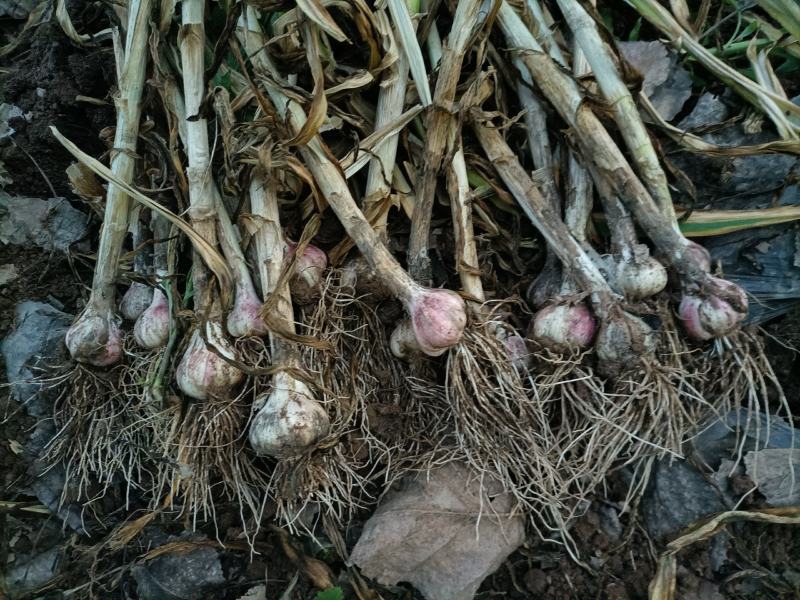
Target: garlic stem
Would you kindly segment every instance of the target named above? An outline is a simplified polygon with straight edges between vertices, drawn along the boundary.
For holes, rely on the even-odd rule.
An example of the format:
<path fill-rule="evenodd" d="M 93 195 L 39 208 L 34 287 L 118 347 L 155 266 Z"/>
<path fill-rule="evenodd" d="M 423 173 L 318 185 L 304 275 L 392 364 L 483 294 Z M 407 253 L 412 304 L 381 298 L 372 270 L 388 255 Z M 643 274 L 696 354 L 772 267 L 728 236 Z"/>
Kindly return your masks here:
<path fill-rule="evenodd" d="M 595 74 L 595 80 L 613 113 L 615 121 L 629 150 L 641 177 L 663 214 L 675 229 L 679 230 L 677 219 L 665 175 L 650 137 L 644 126 L 634 99 L 621 77 L 609 49 L 599 34 L 595 21 L 576 0 L 557 0 L 562 13 Z"/>
<path fill-rule="evenodd" d="M 272 392 L 257 399 L 256 404 L 261 404 L 250 426 L 249 442 L 257 454 L 281 457 L 297 455 L 307 450 L 328 434 L 330 423 L 326 410 L 315 398 L 306 384 L 292 375 L 291 370 L 300 367 L 300 361 L 296 348 L 273 331 L 270 335 L 274 366 L 287 369 L 276 373 L 272 382 Z M 258 168 L 254 171 L 250 186 L 251 213 L 260 219 L 260 226 L 254 235 L 264 298 L 274 299 L 271 324 L 291 334 L 295 333 L 294 311 L 288 285 L 278 286 L 288 248 L 281 229 L 275 182 L 267 180 L 262 170 Z"/>
<path fill-rule="evenodd" d="M 234 304 L 227 316 L 227 330 L 233 337 L 256 336 L 264 336 L 267 332 L 267 327 L 259 314 L 262 303 L 256 292 L 247 264 L 246 259 L 240 245 L 239 235 L 215 186 L 213 189 L 216 201 L 220 244 L 224 255 L 233 272 L 235 291 Z"/>
<path fill-rule="evenodd" d="M 417 201 L 414 207 L 408 251 L 408 265 L 410 274 L 419 282 L 428 283 L 432 277 L 428 250 L 431 220 L 437 179 L 450 133 L 456 126 L 455 117 L 451 114 L 463 60 L 468 49 L 468 45 L 480 21 L 482 0 L 462 0 L 457 3 L 451 31 L 444 46 L 441 63 L 433 96 L 433 105 L 428 111 L 425 124 L 426 136 L 422 165 L 417 184 Z"/>
<path fill-rule="evenodd" d="M 440 349 L 443 345 L 448 347 L 458 342 L 466 322 L 464 303 L 455 293 L 445 290 L 430 290 L 419 285 L 406 273 L 387 249 L 357 206 L 337 165 L 333 164 L 319 136 L 315 136 L 299 149 L 318 186 L 347 232 L 372 267 L 392 294 L 401 301 L 412 318 L 415 332 L 421 339 L 421 346 Z M 245 13 L 246 25 L 239 28 L 239 33 L 255 66 L 279 81 L 279 74 L 267 53 L 263 51 L 264 44 L 255 9 L 248 6 Z M 306 120 L 305 112 L 297 103 L 288 99 L 277 85 L 268 80 L 263 82 L 268 94 L 281 114 L 285 115 L 293 131 L 299 132 Z M 426 333 L 417 328 L 431 323 L 437 324 Z M 449 314 L 435 314 L 444 307 L 450 310 Z"/>
<path fill-rule="evenodd" d="M 383 203 L 390 196 L 392 176 L 394 169 L 399 139 L 399 132 L 387 137 L 375 150 L 370 163 L 364 200 L 364 211 L 367 215 L 380 208 Z M 384 74 L 384 79 L 380 85 L 376 110 L 376 118 L 374 127 L 376 131 L 402 115 L 408 80 L 408 62 L 404 52 L 400 51 L 398 59 Z M 375 223 L 375 229 L 383 241 L 387 239 L 388 210 L 384 210 L 380 217 Z M 388 50 L 397 46 L 384 11 L 379 11 L 375 17 L 385 19 L 386 38 L 384 44 Z"/>
<path fill-rule="evenodd" d="M 169 338 L 171 319 L 168 300 L 164 290 L 168 282 L 169 272 L 168 267 L 169 222 L 159 214 L 152 214 L 152 229 L 155 240 L 153 258 L 157 286 L 153 289 L 152 300 L 148 306 L 137 319 L 134 326 L 134 339 L 141 348 L 152 349 L 163 347 L 167 342 Z"/>
<path fill-rule="evenodd" d="M 205 93 L 205 70 L 204 59 L 205 39 L 204 18 L 205 0 L 183 0 L 180 46 L 184 93 L 184 108 L 180 113 L 184 116 L 186 135 L 184 146 L 188 157 L 187 178 L 189 184 L 190 216 L 194 228 L 212 248 L 217 246 L 216 223 L 218 216 L 217 197 L 211 175 L 207 122 L 200 112 Z M 176 371 L 176 378 L 179 388 L 190 397 L 201 400 L 230 393 L 232 388 L 239 384 L 245 375 L 222 358 L 234 356 L 233 348 L 225 336 L 221 322 L 222 310 L 216 297 L 211 276 L 199 253 L 194 252 L 193 269 L 193 280 L 195 288 L 194 307 L 198 323 Z M 214 349 L 206 347 L 206 339 Z"/>
<path fill-rule="evenodd" d="M 122 356 L 120 323 L 114 309 L 116 279 L 119 261 L 128 227 L 130 200 L 126 193 L 115 185 L 109 185 L 90 297 L 86 307 L 67 333 L 66 343 L 71 355 L 75 360 L 98 366 L 106 366 L 119 361 Z M 151 5 L 151 0 L 131 0 L 128 9 L 127 32 L 123 67 L 119 79 L 119 94 L 115 100 L 117 116 L 111 171 L 123 181 L 130 183 L 133 179 L 141 106 L 141 100 L 148 57 L 147 46 Z"/>

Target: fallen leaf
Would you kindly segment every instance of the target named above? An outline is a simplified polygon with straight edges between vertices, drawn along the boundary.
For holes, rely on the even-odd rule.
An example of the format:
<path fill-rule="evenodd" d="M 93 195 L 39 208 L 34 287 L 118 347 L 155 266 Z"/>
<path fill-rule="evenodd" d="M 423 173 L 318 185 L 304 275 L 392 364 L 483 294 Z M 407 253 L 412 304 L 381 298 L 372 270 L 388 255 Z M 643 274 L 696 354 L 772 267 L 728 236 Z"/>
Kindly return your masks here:
<path fill-rule="evenodd" d="M 523 542 L 525 535 L 523 517 L 510 514 L 514 503 L 496 482 L 483 479 L 463 465 L 452 463 L 430 472 L 405 481 L 403 488 L 390 494 L 369 520 L 351 555 L 351 562 L 359 566 L 363 574 L 387 586 L 403 581 L 411 583 L 429 600 L 465 600 L 472 598 L 483 580 L 500 566 L 505 559 Z"/>
<path fill-rule="evenodd" d="M 689 75 L 678 62 L 678 56 L 660 41 L 651 42 L 619 42 L 619 48 L 625 59 L 643 75 L 643 81 L 642 90 L 656 108 L 658 112 L 665 120 L 669 121 L 674 118 L 691 95 L 691 79 Z"/>

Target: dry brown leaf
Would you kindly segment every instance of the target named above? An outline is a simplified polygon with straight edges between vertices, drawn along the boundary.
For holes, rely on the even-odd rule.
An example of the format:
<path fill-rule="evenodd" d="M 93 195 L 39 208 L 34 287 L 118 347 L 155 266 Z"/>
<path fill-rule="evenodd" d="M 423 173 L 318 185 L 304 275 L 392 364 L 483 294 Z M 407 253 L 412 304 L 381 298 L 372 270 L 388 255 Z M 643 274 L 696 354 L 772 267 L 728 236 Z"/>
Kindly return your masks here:
<path fill-rule="evenodd" d="M 502 493 L 495 482 L 483 479 L 464 465 L 451 463 L 431 472 L 427 478 L 424 473 L 412 480 L 407 480 L 403 489 L 390 494 L 367 522 L 363 532 L 350 557 L 351 562 L 359 566 L 364 574 L 383 584 L 395 584 L 402 581 L 410 582 L 423 593 L 428 600 L 465 600 L 472 598 L 483 580 L 499 566 L 525 540 L 523 517 L 510 515 L 513 505 L 510 496 Z"/>
<path fill-rule="evenodd" d="M 297 5 L 307 17 L 332 37 L 340 42 L 349 41 L 347 37 L 335 22 L 330 14 L 319 0 L 297 0 Z"/>

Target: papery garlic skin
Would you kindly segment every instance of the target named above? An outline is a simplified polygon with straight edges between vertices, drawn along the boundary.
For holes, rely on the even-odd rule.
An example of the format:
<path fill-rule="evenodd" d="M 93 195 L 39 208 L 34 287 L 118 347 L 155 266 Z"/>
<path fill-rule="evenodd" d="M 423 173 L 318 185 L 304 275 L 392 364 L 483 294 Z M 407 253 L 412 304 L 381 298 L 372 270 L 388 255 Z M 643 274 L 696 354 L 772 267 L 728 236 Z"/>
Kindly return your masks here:
<path fill-rule="evenodd" d="M 170 327 L 170 318 L 168 300 L 163 290 L 159 288 L 154 288 L 152 302 L 136 321 L 134 328 L 134 338 L 138 346 L 145 349 L 154 349 L 164 347 L 169 339 Z"/>
<path fill-rule="evenodd" d="M 68 330 L 65 339 L 65 343 L 73 359 L 79 362 L 85 363 L 100 367 L 113 365 L 122 359 L 122 332 L 120 326 L 120 318 L 110 310 L 99 309 L 90 304 Z"/>
<path fill-rule="evenodd" d="M 119 306 L 119 313 L 125 320 L 134 321 L 145 311 L 152 301 L 153 295 L 153 289 L 149 286 L 140 282 L 133 282 L 126 291 L 121 300 Z"/>
<path fill-rule="evenodd" d="M 199 330 L 194 331 L 187 348 L 176 370 L 176 379 L 179 389 L 188 396 L 198 400 L 204 400 L 210 397 L 222 397 L 229 396 L 232 389 L 236 387 L 244 378 L 244 373 L 220 357 L 217 353 L 229 359 L 235 359 L 234 349 L 223 333 L 221 325 L 217 322 L 210 321 L 205 324 L 205 330 L 208 341 L 215 347 L 217 354 L 207 348 Z"/>
<path fill-rule="evenodd" d="M 285 372 L 278 372 L 273 379 L 273 389 L 266 398 L 262 397 L 263 405 L 258 411 L 250 426 L 249 433 L 250 444 L 258 455 L 284 458 L 302 454 L 327 435 L 330 428 L 330 421 L 327 413 L 320 403 L 316 401 L 307 385 Z"/>
<path fill-rule="evenodd" d="M 586 348 L 591 344 L 597 331 L 597 322 L 589 307 L 584 303 L 572 304 L 558 303 L 548 305 L 536 313 L 532 327 L 532 337 L 543 345 L 557 350 Z"/>

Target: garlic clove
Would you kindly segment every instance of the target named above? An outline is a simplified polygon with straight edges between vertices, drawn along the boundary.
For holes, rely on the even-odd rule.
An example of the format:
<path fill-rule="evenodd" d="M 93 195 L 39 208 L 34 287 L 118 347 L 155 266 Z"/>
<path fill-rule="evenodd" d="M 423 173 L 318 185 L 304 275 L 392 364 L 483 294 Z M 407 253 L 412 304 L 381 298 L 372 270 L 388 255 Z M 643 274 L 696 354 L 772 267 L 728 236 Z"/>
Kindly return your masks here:
<path fill-rule="evenodd" d="M 532 337 L 544 345 L 557 350 L 586 348 L 593 342 L 597 329 L 597 324 L 594 316 L 588 306 L 584 303 L 572 304 L 559 303 L 548 305 L 536 313 L 532 326 Z"/>
<path fill-rule="evenodd" d="M 127 289 L 120 302 L 119 309 L 120 314 L 125 320 L 134 321 L 145 311 L 152 301 L 153 293 L 153 289 L 149 286 L 140 282 L 133 282 L 129 288 Z"/>
<path fill-rule="evenodd" d="M 168 301 L 166 296 L 160 288 L 154 288 L 152 302 L 136 321 L 134 328 L 134 338 L 138 346 L 147 349 L 153 349 L 165 346 L 169 337 L 170 325 L 170 319 Z"/>
<path fill-rule="evenodd" d="M 112 365 L 120 361 L 122 357 L 122 334 L 119 317 L 109 310 L 96 309 L 90 304 L 72 325 L 67 332 L 65 340 L 66 345 L 73 359 L 99 367 Z"/>
<path fill-rule="evenodd" d="M 273 389 L 252 421 L 249 431 L 249 442 L 257 454 L 275 457 L 289 457 L 301 454 L 327 435 L 330 428 L 329 417 L 323 406 L 315 400 L 306 384 L 284 372 L 278 372 L 273 379 Z"/>
<path fill-rule="evenodd" d="M 221 324 L 210 321 L 205 324 L 206 336 L 215 349 L 216 353 L 207 348 L 199 330 L 194 331 L 187 348 L 176 370 L 176 379 L 178 386 L 186 395 L 199 400 L 204 400 L 211 396 L 225 396 L 243 380 L 244 373 L 220 357 L 217 353 L 229 359 L 235 358 L 233 347 L 223 334 Z"/>

